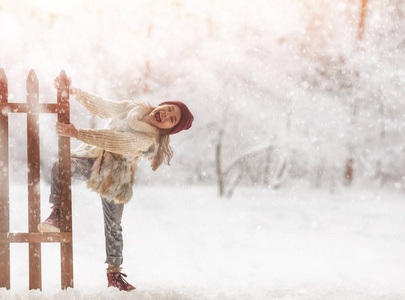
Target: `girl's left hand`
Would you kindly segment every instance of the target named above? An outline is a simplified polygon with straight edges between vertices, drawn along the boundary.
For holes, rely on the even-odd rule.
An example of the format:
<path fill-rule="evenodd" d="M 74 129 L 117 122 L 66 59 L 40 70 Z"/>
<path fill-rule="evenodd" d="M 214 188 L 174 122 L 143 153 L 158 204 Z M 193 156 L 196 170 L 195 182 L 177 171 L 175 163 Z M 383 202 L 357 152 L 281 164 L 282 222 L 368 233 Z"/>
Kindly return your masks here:
<path fill-rule="evenodd" d="M 78 131 L 73 124 L 66 124 L 58 122 L 57 121 L 55 127 L 57 135 L 66 137 L 70 137 L 77 138 L 78 132 Z"/>

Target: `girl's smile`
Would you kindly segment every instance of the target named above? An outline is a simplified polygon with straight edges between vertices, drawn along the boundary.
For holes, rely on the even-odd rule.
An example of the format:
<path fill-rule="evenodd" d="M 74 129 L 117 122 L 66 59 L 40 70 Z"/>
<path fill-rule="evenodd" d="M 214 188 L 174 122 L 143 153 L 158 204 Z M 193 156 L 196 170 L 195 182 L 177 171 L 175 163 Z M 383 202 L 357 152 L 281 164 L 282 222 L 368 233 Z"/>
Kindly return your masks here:
<path fill-rule="evenodd" d="M 169 105 L 164 105 L 156 107 L 150 114 L 148 117 L 148 121 L 153 125 L 161 129 L 168 129 L 172 128 L 177 125 L 181 118 L 181 113 L 180 108 L 176 105 L 171 104 Z"/>

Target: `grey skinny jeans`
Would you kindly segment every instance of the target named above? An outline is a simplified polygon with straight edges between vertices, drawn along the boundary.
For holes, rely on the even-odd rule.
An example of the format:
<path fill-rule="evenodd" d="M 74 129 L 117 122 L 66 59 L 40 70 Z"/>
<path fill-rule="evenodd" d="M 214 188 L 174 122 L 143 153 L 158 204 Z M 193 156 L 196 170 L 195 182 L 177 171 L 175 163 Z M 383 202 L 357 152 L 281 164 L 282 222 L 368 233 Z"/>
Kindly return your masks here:
<path fill-rule="evenodd" d="M 123 249 L 123 243 L 121 221 L 123 212 L 124 204 L 116 204 L 113 202 L 108 202 L 105 198 L 101 197 L 104 217 L 104 227 L 106 251 L 106 259 L 105 263 L 116 266 L 122 265 L 123 261 L 122 251 Z M 77 158 L 71 157 L 71 175 L 73 178 L 85 181 L 89 178 L 91 168 L 94 162 L 94 160 L 90 158 Z M 49 203 L 59 205 L 59 174 L 58 161 L 56 161 L 52 167 L 51 178 L 51 191 Z"/>

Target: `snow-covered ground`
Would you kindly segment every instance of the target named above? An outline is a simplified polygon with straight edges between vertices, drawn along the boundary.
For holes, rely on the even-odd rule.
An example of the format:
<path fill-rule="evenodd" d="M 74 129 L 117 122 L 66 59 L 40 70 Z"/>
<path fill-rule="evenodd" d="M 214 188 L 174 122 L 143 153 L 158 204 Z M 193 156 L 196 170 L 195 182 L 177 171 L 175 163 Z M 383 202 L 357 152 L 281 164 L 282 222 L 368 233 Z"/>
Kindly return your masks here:
<path fill-rule="evenodd" d="M 60 291 L 60 253 L 58 244 L 42 244 L 43 291 L 28 291 L 28 248 L 26 244 L 11 244 L 11 290 L 0 289 L 0 299 L 287 299 L 405 299 L 405 228 L 404 223 L 405 195 L 398 193 L 379 191 L 340 190 L 331 196 L 327 191 L 299 188 L 277 191 L 239 188 L 232 199 L 218 199 L 214 187 L 135 186 L 135 197 L 126 207 L 123 220 L 124 236 L 124 273 L 128 273 L 128 281 L 137 287 L 136 291 L 127 293 L 106 287 L 104 240 L 101 203 L 96 195 L 85 188 L 83 183 L 75 183 L 73 188 L 74 264 L 75 289 Z M 27 207 L 25 187 L 21 185 L 11 185 L 11 232 L 27 231 Z M 41 192 L 43 218 L 48 214 L 47 198 L 49 186 L 43 184 Z"/>

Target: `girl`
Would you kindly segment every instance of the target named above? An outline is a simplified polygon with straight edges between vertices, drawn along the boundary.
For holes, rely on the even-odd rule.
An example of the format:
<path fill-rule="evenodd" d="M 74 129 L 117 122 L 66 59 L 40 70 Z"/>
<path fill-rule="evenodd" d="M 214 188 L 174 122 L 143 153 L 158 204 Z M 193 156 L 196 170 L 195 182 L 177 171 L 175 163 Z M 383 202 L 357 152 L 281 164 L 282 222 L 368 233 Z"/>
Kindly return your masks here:
<path fill-rule="evenodd" d="M 71 166 L 71 177 L 87 181 L 87 187 L 98 193 L 101 197 L 104 216 L 104 225 L 106 248 L 106 257 L 108 286 L 116 287 L 120 290 L 130 291 L 136 289 L 124 279 L 125 274 L 121 273 L 123 243 L 121 221 L 124 205 L 132 198 L 132 187 L 134 183 L 138 160 L 142 157 L 148 158 L 154 171 L 164 162 L 169 165 L 173 153 L 169 143 L 171 135 L 190 128 L 194 118 L 185 104 L 179 101 L 172 101 L 164 102 L 155 107 L 133 101 L 114 101 L 106 100 L 77 88 L 70 86 L 69 91 L 79 103 L 92 113 L 102 118 L 112 118 L 106 129 L 76 129 L 73 124 L 56 123 L 56 133 L 61 136 L 76 138 L 84 143 L 72 151 Z M 59 169 L 57 161 L 52 169 L 50 202 L 53 206 L 51 215 L 37 227 L 40 232 L 59 232 Z M 59 85 L 59 79 L 55 79 L 55 87 Z"/>

